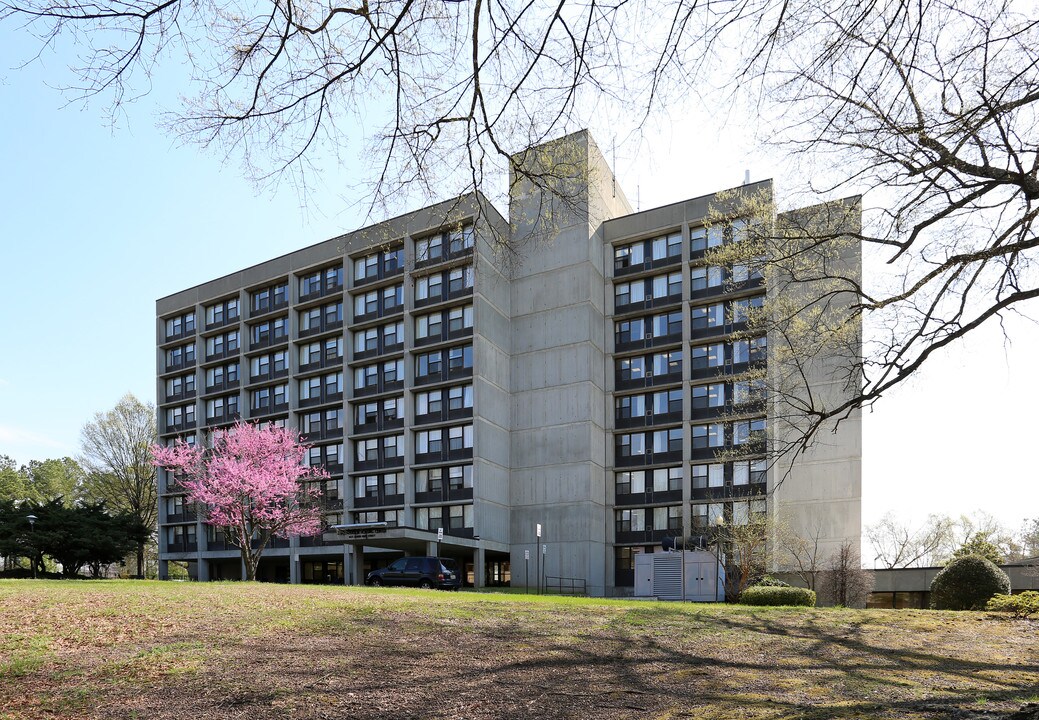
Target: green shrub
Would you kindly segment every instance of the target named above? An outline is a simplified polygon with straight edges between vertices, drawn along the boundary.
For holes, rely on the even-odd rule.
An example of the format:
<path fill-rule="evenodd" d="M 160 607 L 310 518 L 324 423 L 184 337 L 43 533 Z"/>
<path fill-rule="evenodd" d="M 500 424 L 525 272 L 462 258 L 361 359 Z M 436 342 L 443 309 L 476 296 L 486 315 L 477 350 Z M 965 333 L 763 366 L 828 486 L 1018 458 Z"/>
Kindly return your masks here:
<path fill-rule="evenodd" d="M 986 610 L 1011 613 L 1016 618 L 1024 618 L 1032 614 L 1039 614 L 1039 591 L 1026 591 L 1016 595 L 997 594 L 987 602 Z"/>
<path fill-rule="evenodd" d="M 765 587 L 791 587 L 791 585 L 777 578 L 775 578 L 769 575 L 765 575 L 759 580 L 753 584 L 754 586 Z"/>
<path fill-rule="evenodd" d="M 931 604 L 933 608 L 945 610 L 983 610 L 989 599 L 998 594 L 1010 595 L 1009 577 L 1000 568 L 990 561 L 980 556 L 969 555 L 955 559 L 936 575 L 931 584 Z"/>
<path fill-rule="evenodd" d="M 740 604 L 763 606 L 802 606 L 813 607 L 816 602 L 816 592 L 804 588 L 756 585 L 747 588 L 740 597 Z"/>

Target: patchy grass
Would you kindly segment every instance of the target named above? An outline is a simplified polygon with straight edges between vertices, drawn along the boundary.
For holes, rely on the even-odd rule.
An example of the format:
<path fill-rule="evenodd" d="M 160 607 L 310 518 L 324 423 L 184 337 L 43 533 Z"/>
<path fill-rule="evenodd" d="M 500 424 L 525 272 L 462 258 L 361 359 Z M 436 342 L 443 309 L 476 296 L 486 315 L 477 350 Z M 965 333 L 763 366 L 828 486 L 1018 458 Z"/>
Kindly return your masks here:
<path fill-rule="evenodd" d="M 999 718 L 1039 699 L 1039 620 L 998 620 L 985 613 L 770 608 L 494 594 L 231 583 L 0 581 L 0 720 L 51 718 L 370 718 L 753 718 L 761 720 L 851 718 Z"/>

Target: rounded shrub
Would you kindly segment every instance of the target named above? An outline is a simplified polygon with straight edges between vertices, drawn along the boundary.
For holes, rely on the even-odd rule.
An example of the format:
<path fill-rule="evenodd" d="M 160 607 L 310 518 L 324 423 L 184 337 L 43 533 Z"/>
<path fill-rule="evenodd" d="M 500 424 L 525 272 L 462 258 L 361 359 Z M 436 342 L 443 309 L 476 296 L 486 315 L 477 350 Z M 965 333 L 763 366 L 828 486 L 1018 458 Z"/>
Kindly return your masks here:
<path fill-rule="evenodd" d="M 997 594 L 990 599 L 986 606 L 986 610 L 1009 613 L 1016 618 L 1024 618 L 1033 614 L 1039 614 L 1039 591 L 1026 591 L 1016 595 Z"/>
<path fill-rule="evenodd" d="M 1009 595 L 1010 591 L 1010 581 L 1006 573 L 988 559 L 974 555 L 968 555 L 953 560 L 937 574 L 931 584 L 931 604 L 933 608 L 943 610 L 983 610 L 990 599 L 997 594 Z"/>
<path fill-rule="evenodd" d="M 813 607 L 816 602 L 816 592 L 804 588 L 756 585 L 747 588 L 740 597 L 740 604 L 763 606 L 800 606 Z"/>
<path fill-rule="evenodd" d="M 779 579 L 766 574 L 759 580 L 753 584 L 754 586 L 765 587 L 791 587 L 790 584 Z"/>

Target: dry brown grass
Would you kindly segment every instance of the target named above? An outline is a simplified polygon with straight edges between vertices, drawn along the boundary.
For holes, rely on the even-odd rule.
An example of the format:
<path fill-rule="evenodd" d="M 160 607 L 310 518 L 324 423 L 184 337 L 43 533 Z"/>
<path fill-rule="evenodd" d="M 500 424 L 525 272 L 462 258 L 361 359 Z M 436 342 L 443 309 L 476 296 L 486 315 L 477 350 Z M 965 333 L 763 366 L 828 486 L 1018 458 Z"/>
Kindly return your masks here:
<path fill-rule="evenodd" d="M 2 581 L 0 585 L 0 718 L 35 720 L 39 718 L 250 718 L 590 718 L 948 718 L 1001 717 L 1039 699 L 1039 621 L 999 619 L 983 613 L 775 609 L 528 597 L 524 596 L 227 583 Z"/>

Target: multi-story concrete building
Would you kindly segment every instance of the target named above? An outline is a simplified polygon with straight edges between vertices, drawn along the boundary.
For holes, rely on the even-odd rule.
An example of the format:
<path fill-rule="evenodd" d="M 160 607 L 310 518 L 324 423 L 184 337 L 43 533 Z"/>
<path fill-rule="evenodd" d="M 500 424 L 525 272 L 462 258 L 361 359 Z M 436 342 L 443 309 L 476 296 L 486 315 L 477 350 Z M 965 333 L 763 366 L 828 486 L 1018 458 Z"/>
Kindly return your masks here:
<path fill-rule="evenodd" d="M 718 518 L 737 523 L 785 507 L 801 528 L 811 528 L 825 547 L 860 538 L 860 433 L 857 414 L 842 423 L 836 435 L 798 460 L 780 483 L 764 454 L 733 453 L 769 432 L 765 404 L 741 402 L 756 395 L 742 374 L 768 359 L 768 337 L 745 337 L 740 310 L 762 303 L 766 290 L 754 273 L 705 265 L 704 252 L 739 232 L 739 222 L 704 226 L 716 195 L 634 213 L 588 134 L 580 132 L 536 149 L 537 162 L 565 155 L 569 173 L 564 204 L 521 179 L 514 181 L 507 220 L 479 195 L 464 196 L 308 247 L 157 301 L 159 429 L 163 440 L 202 441 L 205 433 L 240 419 L 295 426 L 311 446 L 308 459 L 332 474 L 325 486 L 329 526 L 360 525 L 344 533 L 276 541 L 263 556 L 261 578 L 295 582 L 362 582 L 365 571 L 403 554 L 439 554 L 460 559 L 475 584 L 535 584 L 534 569 L 543 562 L 544 575 L 580 579 L 592 594 L 626 594 L 633 583 L 634 554 L 658 550 L 664 538 L 707 527 Z M 160 472 L 160 565 L 181 561 L 198 580 L 241 577 L 239 553 L 191 513 L 164 472 Z M 744 192 L 771 190 L 766 182 L 744 187 Z M 385 522 L 379 533 L 363 527 Z"/>

